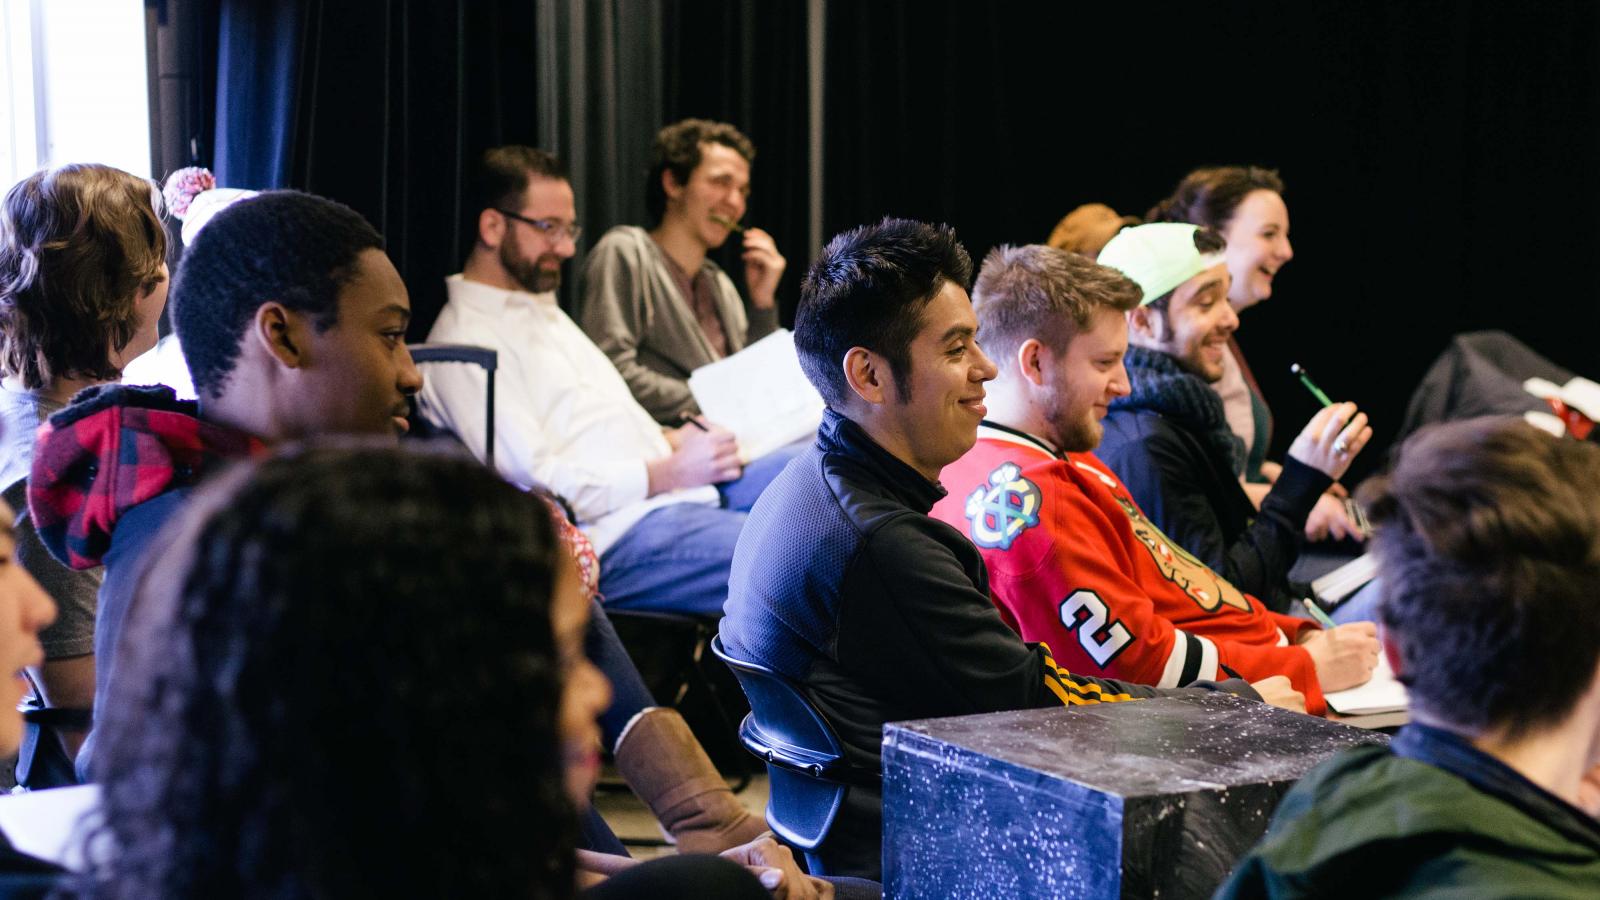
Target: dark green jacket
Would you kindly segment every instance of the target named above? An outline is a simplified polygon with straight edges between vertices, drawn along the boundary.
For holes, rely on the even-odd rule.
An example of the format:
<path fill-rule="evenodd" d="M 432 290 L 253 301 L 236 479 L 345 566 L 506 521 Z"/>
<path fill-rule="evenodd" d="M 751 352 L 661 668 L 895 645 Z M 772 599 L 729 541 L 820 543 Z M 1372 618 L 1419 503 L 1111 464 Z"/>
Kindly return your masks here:
<path fill-rule="evenodd" d="M 1264 839 L 1243 860 L 1215 899 L 1353 897 L 1504 898 L 1600 898 L 1600 823 L 1452 735 L 1412 724 L 1387 748 L 1359 746 L 1314 769 L 1284 798 Z"/>

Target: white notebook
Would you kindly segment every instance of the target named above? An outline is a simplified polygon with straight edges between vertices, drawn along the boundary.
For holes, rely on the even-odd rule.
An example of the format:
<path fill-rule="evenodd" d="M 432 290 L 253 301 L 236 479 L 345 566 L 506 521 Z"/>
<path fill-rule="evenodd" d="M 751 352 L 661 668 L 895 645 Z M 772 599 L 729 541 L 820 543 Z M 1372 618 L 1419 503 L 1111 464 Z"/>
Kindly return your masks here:
<path fill-rule="evenodd" d="M 825 404 L 800 367 L 791 332 L 781 328 L 735 354 L 694 370 L 687 382 L 706 420 L 732 431 L 738 440 L 742 460 L 747 463 L 816 432 Z"/>
<path fill-rule="evenodd" d="M 0 829 L 17 850 L 78 872 L 84 867 L 83 836 L 98 824 L 100 790 L 98 785 L 92 784 L 0 796 Z"/>
<path fill-rule="evenodd" d="M 1341 691 L 1325 694 L 1326 704 L 1336 713 L 1349 716 L 1396 711 L 1408 709 L 1409 703 L 1406 688 L 1396 678 L 1385 654 L 1380 652 L 1378 663 L 1370 680 L 1361 686 Z"/>
<path fill-rule="evenodd" d="M 1337 605 L 1373 579 L 1377 573 L 1377 561 L 1375 556 L 1370 553 L 1365 553 L 1314 580 L 1311 585 L 1314 595 L 1328 604 Z"/>

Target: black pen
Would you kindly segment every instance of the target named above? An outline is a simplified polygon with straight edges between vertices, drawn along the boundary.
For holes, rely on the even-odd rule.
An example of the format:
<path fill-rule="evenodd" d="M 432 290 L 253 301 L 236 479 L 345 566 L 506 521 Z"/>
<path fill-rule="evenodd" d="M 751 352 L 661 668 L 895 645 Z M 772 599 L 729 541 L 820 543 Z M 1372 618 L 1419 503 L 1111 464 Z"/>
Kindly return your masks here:
<path fill-rule="evenodd" d="M 700 422 L 698 418 L 686 412 L 680 414 L 680 421 L 682 425 L 692 425 L 700 430 L 704 432 L 708 431 L 705 425 Z"/>

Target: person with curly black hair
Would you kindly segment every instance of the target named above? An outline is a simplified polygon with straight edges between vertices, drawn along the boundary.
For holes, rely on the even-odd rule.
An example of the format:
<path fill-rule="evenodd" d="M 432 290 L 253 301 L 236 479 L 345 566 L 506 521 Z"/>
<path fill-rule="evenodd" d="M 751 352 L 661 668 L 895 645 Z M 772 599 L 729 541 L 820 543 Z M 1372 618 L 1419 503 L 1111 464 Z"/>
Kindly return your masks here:
<path fill-rule="evenodd" d="M 291 450 L 223 475 L 200 492 L 164 536 L 170 558 L 141 584 L 127 619 L 125 649 L 102 727 L 103 845 L 115 848 L 81 875 L 80 895 L 101 898 L 571 897 L 584 881 L 574 848 L 575 810 L 586 804 L 599 768 L 597 716 L 609 702 L 609 687 L 582 652 L 589 605 L 544 503 L 461 455 L 355 445 Z M 663 863 L 627 864 L 592 894 L 597 897 L 765 897 L 756 877 L 715 857 L 677 857 Z M 781 878 L 801 878 L 791 863 Z"/>
<path fill-rule="evenodd" d="M 142 564 L 161 526 L 183 506 L 192 487 L 222 461 L 244 457 L 285 441 L 330 434 L 394 434 L 404 429 L 409 397 L 422 383 L 403 340 L 411 311 L 407 291 L 372 227 L 347 206 L 308 194 L 278 190 L 239 202 L 217 214 L 187 248 L 172 289 L 172 316 L 199 399 L 179 402 L 170 388 L 103 385 L 82 392 L 40 432 L 28 492 L 36 530 L 51 554 L 76 570 L 105 564 L 96 628 L 96 706 L 102 708 L 125 613 Z M 80 778 L 92 772 L 93 732 L 75 762 Z"/>
<path fill-rule="evenodd" d="M 73 783 L 72 759 L 85 736 L 95 691 L 94 625 L 101 571 L 68 569 L 50 556 L 38 539 L 27 506 L 27 483 L 33 459 L 34 437 L 40 426 L 84 387 L 116 380 L 123 366 L 155 344 L 159 319 L 167 298 L 166 236 L 160 217 L 160 197 L 151 181 L 99 164 L 72 164 L 37 171 L 11 187 L 0 207 L 0 441 L 0 492 L 15 512 L 16 558 L 54 598 L 60 615 L 42 637 L 46 660 L 28 671 L 34 687 L 30 705 L 52 708 L 55 724 L 30 724 L 17 765 L 18 782 L 33 789 Z"/>

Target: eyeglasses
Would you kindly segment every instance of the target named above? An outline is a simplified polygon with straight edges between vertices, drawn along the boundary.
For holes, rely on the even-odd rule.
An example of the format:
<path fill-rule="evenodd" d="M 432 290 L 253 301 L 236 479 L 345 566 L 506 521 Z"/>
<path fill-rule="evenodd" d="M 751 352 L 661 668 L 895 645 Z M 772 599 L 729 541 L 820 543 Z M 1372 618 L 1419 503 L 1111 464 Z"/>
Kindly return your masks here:
<path fill-rule="evenodd" d="M 569 223 L 553 218 L 534 219 L 502 208 L 495 208 L 495 211 L 507 217 L 527 224 L 538 230 L 541 234 L 552 241 L 557 240 L 564 236 L 576 241 L 582 232 L 582 227 L 576 223 Z"/>

